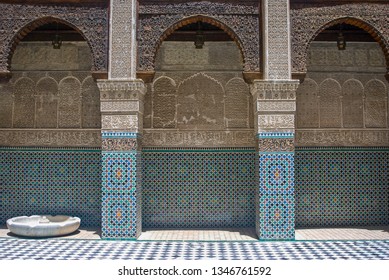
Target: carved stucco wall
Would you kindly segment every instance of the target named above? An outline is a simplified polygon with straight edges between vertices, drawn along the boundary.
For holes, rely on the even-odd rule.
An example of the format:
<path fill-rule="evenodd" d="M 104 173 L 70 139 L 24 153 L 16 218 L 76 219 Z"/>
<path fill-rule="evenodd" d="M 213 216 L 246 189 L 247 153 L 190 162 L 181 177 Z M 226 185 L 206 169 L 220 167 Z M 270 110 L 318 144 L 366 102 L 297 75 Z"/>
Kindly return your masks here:
<path fill-rule="evenodd" d="M 93 55 L 93 65 L 92 70 L 99 72 L 106 72 L 108 61 L 108 9 L 102 6 L 80 5 L 24 5 L 6 4 L 0 3 L 0 72 L 5 72 L 10 70 L 10 60 L 15 46 L 27 33 L 41 25 L 56 20 L 69 24 L 83 35 L 90 47 Z"/>
<path fill-rule="evenodd" d="M 72 146 L 101 147 L 100 129 L 101 125 L 99 93 L 97 86 L 91 75 L 92 55 L 86 42 L 76 42 L 66 43 L 58 50 L 53 49 L 50 42 L 21 42 L 15 51 L 12 61 L 12 78 L 9 82 L 0 84 L 0 146 Z"/>
<path fill-rule="evenodd" d="M 389 85 L 385 78 L 385 59 L 381 47 L 376 43 L 357 43 L 349 42 L 345 51 L 338 51 L 335 42 L 313 42 L 308 52 L 308 69 L 306 78 L 297 90 L 297 129 L 296 138 L 298 146 L 389 146 L 388 95 Z"/>
<path fill-rule="evenodd" d="M 154 81 L 147 85 L 148 90 L 145 99 L 144 128 L 143 145 L 147 147 L 157 146 L 186 147 L 207 147 L 222 146 L 226 147 L 243 146 L 254 147 L 253 120 L 252 103 L 248 85 L 244 81 L 242 75 L 242 59 L 238 48 L 234 42 L 206 42 L 204 49 L 195 49 L 193 42 L 163 42 L 157 57 L 157 71 Z"/>
<path fill-rule="evenodd" d="M 143 71 L 153 71 L 155 67 L 154 58 L 159 46 L 164 39 L 164 35 L 186 24 L 189 18 L 195 15 L 201 15 L 204 20 L 223 29 L 235 39 L 240 46 L 245 59 L 242 69 L 249 72 L 255 72 L 260 71 L 260 40 L 259 13 L 258 4 L 254 2 L 242 3 L 218 3 L 207 1 L 200 1 L 198 2 L 189 2 L 175 3 L 174 5 L 161 3 L 143 4 L 139 5 L 139 25 L 138 29 L 139 49 L 139 55 L 138 70 Z"/>
<path fill-rule="evenodd" d="M 323 30 L 332 25 L 343 22 L 357 26 L 370 33 L 380 44 L 385 53 L 387 70 L 389 67 L 389 27 L 388 23 L 389 5 L 385 4 L 368 3 L 348 4 L 332 5 L 320 3 L 321 4 L 292 4 L 290 13 L 291 17 L 292 61 L 292 71 L 295 73 L 305 73 L 307 69 L 307 51 L 312 40 Z"/>

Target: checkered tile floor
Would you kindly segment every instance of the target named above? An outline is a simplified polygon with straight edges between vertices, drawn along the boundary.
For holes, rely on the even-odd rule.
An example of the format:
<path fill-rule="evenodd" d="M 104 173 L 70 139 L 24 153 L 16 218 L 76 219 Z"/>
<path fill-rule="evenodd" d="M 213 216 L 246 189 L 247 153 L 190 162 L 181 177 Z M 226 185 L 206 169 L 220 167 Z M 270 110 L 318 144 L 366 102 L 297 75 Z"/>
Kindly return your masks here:
<path fill-rule="evenodd" d="M 350 241 L 274 242 L 157 242 L 135 241 L 117 241 L 83 240 L 50 239 L 42 240 L 33 240 L 6 238 L 0 238 L 0 260 L 26 259 L 31 260 L 99 260 L 103 259 L 112 260 L 118 259 L 151 260 L 172 260 L 176 259 L 185 260 L 215 259 L 220 260 L 298 260 L 321 259 L 384 260 L 389 260 L 389 240 L 361 241 Z"/>

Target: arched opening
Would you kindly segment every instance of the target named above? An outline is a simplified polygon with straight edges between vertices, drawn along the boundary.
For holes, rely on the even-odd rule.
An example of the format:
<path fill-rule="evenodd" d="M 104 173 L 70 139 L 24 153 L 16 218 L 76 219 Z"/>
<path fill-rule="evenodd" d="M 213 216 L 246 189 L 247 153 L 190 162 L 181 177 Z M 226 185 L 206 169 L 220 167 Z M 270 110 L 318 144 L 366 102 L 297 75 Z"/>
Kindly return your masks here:
<path fill-rule="evenodd" d="M 143 228 L 173 228 L 177 229 L 210 228 L 251 228 L 254 235 L 255 215 L 254 199 L 255 195 L 255 148 L 253 133 L 253 120 L 252 103 L 248 86 L 243 78 L 243 59 L 241 50 L 234 38 L 213 20 L 205 17 L 193 17 L 172 27 L 161 43 L 155 58 L 155 79 L 147 85 L 148 89 L 145 99 L 143 147 L 142 153 L 145 169 L 143 173 L 142 192 L 143 199 L 142 214 Z"/>
<path fill-rule="evenodd" d="M 6 204 L 0 222 L 15 216 L 48 214 L 53 215 L 68 215 L 80 217 L 82 227 L 99 227 L 101 222 L 100 149 L 101 142 L 99 138 L 101 125 L 99 93 L 96 83 L 92 77 L 93 57 L 89 46 L 79 31 L 65 22 L 50 18 L 45 18 L 35 21 L 19 32 L 13 43 L 13 48 L 9 58 L 12 77 L 9 81 L 0 84 L 0 160 L 5 175 L 2 181 Z"/>
<path fill-rule="evenodd" d="M 389 218 L 387 170 L 382 171 L 382 166 L 388 166 L 388 155 L 387 148 L 389 144 L 387 136 L 389 131 L 388 112 L 388 93 L 389 85 L 385 77 L 387 65 L 385 44 L 370 26 L 358 20 L 350 19 L 339 19 L 325 26 L 311 43 L 308 50 L 307 75 L 297 92 L 297 121 L 296 140 L 298 147 L 296 151 L 296 227 L 339 227 L 384 226 L 389 224 Z"/>

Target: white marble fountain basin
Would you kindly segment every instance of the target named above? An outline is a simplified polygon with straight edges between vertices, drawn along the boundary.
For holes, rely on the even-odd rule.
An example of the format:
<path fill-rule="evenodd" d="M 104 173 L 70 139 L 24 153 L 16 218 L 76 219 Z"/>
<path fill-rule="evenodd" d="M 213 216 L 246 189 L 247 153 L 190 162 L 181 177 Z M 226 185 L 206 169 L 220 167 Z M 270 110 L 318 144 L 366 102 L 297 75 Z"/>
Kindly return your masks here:
<path fill-rule="evenodd" d="M 77 217 L 72 217 L 63 215 L 53 216 L 48 215 L 44 216 L 36 215 L 31 216 L 21 216 L 12 218 L 7 220 L 7 226 L 9 230 L 13 233 L 17 235 L 32 237 L 40 237 L 59 236 L 69 234 L 75 231 L 79 228 L 81 220 Z"/>

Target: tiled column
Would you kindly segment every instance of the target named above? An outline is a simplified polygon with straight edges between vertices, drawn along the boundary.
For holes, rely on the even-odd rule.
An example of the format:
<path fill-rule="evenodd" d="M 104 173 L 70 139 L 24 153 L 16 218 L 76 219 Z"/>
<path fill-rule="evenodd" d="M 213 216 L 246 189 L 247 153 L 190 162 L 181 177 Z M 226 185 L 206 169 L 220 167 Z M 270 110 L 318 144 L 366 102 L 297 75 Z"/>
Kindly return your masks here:
<path fill-rule="evenodd" d="M 260 240 L 289 240 L 294 239 L 294 157 L 294 134 L 295 128 L 296 92 L 299 82 L 291 79 L 291 67 L 289 27 L 289 0 L 262 0 L 263 51 L 263 80 L 254 80 L 251 89 L 254 104 L 255 130 L 257 136 L 258 168 L 258 191 L 256 197 L 256 231 Z"/>
<path fill-rule="evenodd" d="M 99 80 L 98 84 L 101 94 L 102 132 L 102 237 L 106 239 L 136 239 L 141 233 L 141 151 L 141 136 L 143 120 L 143 101 L 145 93 L 145 87 L 143 81 L 119 81 Z"/>
<path fill-rule="evenodd" d="M 145 86 L 142 80 L 136 80 L 137 51 L 136 34 L 137 0 L 110 0 L 110 33 L 109 66 L 108 80 L 97 80 L 100 91 L 102 126 L 102 239 L 137 239 L 141 232 L 141 191 L 141 145 L 140 141 L 143 129 L 143 103 L 145 92 Z"/>

